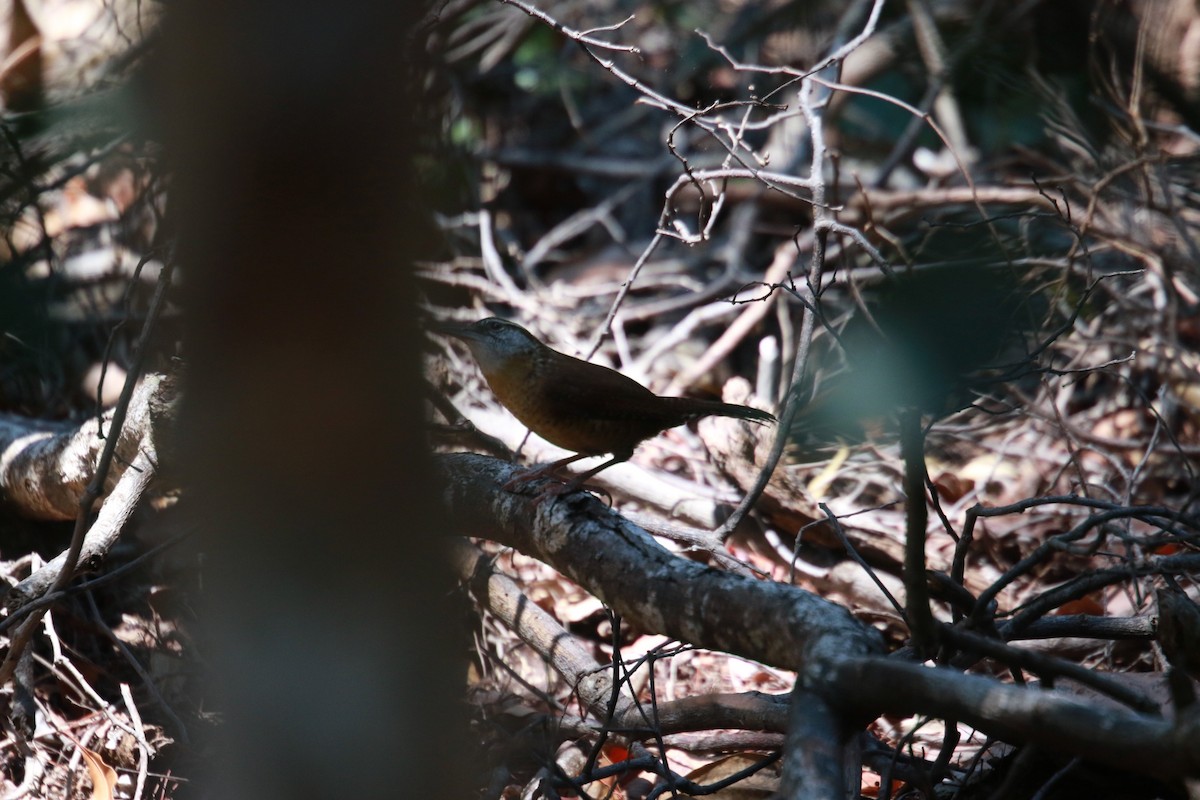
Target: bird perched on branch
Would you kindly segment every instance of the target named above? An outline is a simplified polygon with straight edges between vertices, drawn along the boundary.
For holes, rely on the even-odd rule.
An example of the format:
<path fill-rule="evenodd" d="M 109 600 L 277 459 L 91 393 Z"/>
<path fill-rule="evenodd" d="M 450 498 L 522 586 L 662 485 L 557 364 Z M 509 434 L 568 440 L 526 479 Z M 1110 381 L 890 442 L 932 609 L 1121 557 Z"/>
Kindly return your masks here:
<path fill-rule="evenodd" d="M 440 331 L 465 341 L 494 395 L 525 425 L 548 441 L 576 453 L 518 478 L 506 487 L 543 476 L 584 457 L 611 454 L 613 458 L 578 476 L 553 493 L 571 492 L 603 469 L 629 459 L 639 443 L 663 431 L 706 416 L 724 416 L 761 423 L 776 422 L 774 415 L 751 407 L 697 399 L 659 396 L 617 371 L 556 352 L 518 324 L 492 316 L 466 326 L 442 326 Z"/>

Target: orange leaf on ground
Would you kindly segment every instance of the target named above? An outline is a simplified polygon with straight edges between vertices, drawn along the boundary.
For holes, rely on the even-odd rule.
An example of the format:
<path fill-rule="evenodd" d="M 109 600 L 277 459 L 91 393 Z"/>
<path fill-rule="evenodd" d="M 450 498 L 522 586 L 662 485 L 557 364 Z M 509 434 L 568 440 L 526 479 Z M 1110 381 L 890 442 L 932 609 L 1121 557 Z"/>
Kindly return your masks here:
<path fill-rule="evenodd" d="M 117 775 L 114 769 L 104 762 L 100 755 L 82 746 L 80 749 L 86 763 L 93 785 L 92 800 L 113 800 L 117 784 Z"/>
<path fill-rule="evenodd" d="M 935 479 L 933 483 L 939 495 L 948 502 L 956 502 L 966 495 L 975 485 L 975 481 L 945 471 Z"/>
<path fill-rule="evenodd" d="M 1056 615 L 1071 615 L 1076 614 L 1103 615 L 1104 611 L 1103 607 L 1098 600 L 1090 596 L 1066 602 L 1053 613 Z"/>

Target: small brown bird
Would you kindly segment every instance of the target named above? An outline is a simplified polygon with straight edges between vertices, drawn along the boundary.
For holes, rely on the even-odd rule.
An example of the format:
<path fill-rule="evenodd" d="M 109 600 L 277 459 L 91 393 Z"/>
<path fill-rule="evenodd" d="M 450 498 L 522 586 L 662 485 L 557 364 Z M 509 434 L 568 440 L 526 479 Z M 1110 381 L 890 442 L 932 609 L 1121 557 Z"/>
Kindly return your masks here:
<path fill-rule="evenodd" d="M 465 342 L 495 395 L 523 424 L 550 442 L 577 453 L 520 477 L 519 483 L 539 477 L 579 459 L 609 453 L 613 458 L 577 477 L 555 493 L 571 492 L 604 468 L 629 459 L 640 442 L 668 429 L 705 416 L 724 416 L 764 423 L 777 421 L 773 415 L 751 407 L 697 399 L 658 396 L 635 381 L 614 370 L 560 353 L 543 344 L 524 328 L 512 322 L 493 317 L 466 326 L 444 327 L 440 330 Z"/>

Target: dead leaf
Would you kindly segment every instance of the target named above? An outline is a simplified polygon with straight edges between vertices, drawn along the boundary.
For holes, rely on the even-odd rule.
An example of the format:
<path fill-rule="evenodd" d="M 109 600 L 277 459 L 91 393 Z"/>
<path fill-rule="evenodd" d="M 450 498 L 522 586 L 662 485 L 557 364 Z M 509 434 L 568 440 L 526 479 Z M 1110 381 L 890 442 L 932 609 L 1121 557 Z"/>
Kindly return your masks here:
<path fill-rule="evenodd" d="M 1083 614 L 1101 616 L 1104 614 L 1104 609 L 1101 603 L 1093 596 L 1088 596 L 1081 598 L 1066 602 L 1055 611 L 1053 615 L 1066 615 Z"/>
<path fill-rule="evenodd" d="M 81 742 L 66 731 L 60 730 L 59 733 L 78 747 L 86 763 L 89 775 L 93 783 L 92 800 L 114 800 L 117 783 L 117 775 L 114 769 L 106 763 L 99 754 L 83 746 Z"/>
<path fill-rule="evenodd" d="M 975 485 L 973 480 L 948 472 L 943 472 L 933 482 L 940 496 L 950 502 L 956 502 L 966 495 Z"/>
<path fill-rule="evenodd" d="M 761 800 L 772 797 L 779 790 L 780 764 L 776 762 L 733 784 L 706 796 L 712 800 Z M 746 754 L 736 754 L 698 768 L 686 776 L 689 780 L 701 784 L 712 784 L 730 777 L 758 763 L 762 757 Z"/>
<path fill-rule="evenodd" d="M 29 110 L 36 106 L 41 94 L 42 84 L 41 33 L 21 0 L 17 0 L 11 7 L 9 20 L 8 41 L 4 42 L 3 59 L 0 63 L 0 99 L 9 109 Z"/>
<path fill-rule="evenodd" d="M 114 769 L 104 762 L 98 754 L 86 748 L 82 748 L 81 751 L 87 764 L 88 770 L 93 783 L 93 791 L 92 796 L 93 800 L 113 800 L 117 783 L 117 775 Z"/>

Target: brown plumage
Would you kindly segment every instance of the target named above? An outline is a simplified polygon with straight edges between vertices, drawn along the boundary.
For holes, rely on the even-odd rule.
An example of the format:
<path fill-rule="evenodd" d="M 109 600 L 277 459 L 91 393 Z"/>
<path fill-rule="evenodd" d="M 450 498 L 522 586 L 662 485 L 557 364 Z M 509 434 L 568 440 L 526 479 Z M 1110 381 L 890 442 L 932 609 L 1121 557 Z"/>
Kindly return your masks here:
<path fill-rule="evenodd" d="M 763 423 L 776 421 L 773 415 L 747 406 L 687 398 L 661 397 L 617 371 L 560 353 L 546 346 L 518 324 L 497 318 L 488 318 L 464 327 L 446 328 L 442 331 L 465 341 L 495 395 L 522 423 L 550 442 L 577 453 L 536 472 L 540 475 L 583 457 L 611 453 L 613 458 L 572 481 L 567 488 L 574 488 L 604 468 L 629 458 L 639 443 L 667 429 L 704 416 L 725 416 Z"/>

